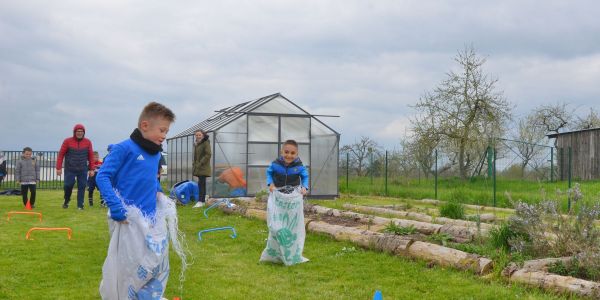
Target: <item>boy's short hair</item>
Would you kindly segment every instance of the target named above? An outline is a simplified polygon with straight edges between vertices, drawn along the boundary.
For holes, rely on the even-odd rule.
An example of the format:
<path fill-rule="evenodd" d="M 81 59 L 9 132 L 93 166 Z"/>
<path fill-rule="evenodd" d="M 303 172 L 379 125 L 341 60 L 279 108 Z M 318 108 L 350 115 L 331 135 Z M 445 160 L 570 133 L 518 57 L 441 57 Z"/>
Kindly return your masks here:
<path fill-rule="evenodd" d="M 159 103 L 155 102 L 151 102 L 145 106 L 139 117 L 138 122 L 138 127 L 140 127 L 142 121 L 159 117 L 161 117 L 171 122 L 175 122 L 175 115 L 170 109 L 163 105 Z"/>
<path fill-rule="evenodd" d="M 99 155 L 99 152 L 97 151 L 93 151 L 94 156 L 95 155 Z"/>
<path fill-rule="evenodd" d="M 298 148 L 298 144 L 295 140 L 289 139 L 290 140 L 286 140 L 283 144 L 283 146 L 287 145 L 291 145 L 297 148 Z"/>
<path fill-rule="evenodd" d="M 32 152 L 32 148 L 28 147 L 24 147 L 23 149 L 23 153 L 25 153 L 27 151 Z"/>

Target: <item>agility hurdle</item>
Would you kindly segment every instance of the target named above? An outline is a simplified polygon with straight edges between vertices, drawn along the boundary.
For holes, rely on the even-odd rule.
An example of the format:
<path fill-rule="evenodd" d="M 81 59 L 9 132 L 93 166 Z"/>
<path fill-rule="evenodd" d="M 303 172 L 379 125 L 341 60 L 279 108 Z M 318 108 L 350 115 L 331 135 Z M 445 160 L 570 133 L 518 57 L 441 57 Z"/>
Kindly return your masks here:
<path fill-rule="evenodd" d="M 71 240 L 72 234 L 72 229 L 67 227 L 58 228 L 40 227 L 33 227 L 29 229 L 26 235 L 26 240 L 32 240 L 32 238 L 30 238 L 31 233 L 34 231 L 67 231 L 68 239 Z"/>
<path fill-rule="evenodd" d="M 16 214 L 31 215 L 36 215 L 39 217 L 39 221 L 42 222 L 42 213 L 34 212 L 15 211 L 14 211 L 11 211 L 7 213 L 7 221 L 10 221 L 11 216 Z"/>

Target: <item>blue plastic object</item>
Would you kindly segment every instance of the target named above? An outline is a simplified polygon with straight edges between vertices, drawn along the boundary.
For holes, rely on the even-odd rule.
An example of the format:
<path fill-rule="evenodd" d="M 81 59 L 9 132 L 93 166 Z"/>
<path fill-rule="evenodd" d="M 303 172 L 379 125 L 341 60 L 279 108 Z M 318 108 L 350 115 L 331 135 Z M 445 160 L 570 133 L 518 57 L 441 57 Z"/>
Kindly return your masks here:
<path fill-rule="evenodd" d="M 177 200 L 180 204 L 185 205 L 189 203 L 192 197 L 197 201 L 199 201 L 199 188 L 197 183 L 189 180 L 185 180 L 177 183 L 172 187 L 170 193 L 170 197 Z"/>
<path fill-rule="evenodd" d="M 222 203 L 227 204 L 225 205 L 229 208 L 231 208 L 235 205 L 230 202 L 230 199 L 226 198 L 225 199 L 221 199 L 217 201 L 203 211 L 205 217 L 208 218 L 208 216 L 207 212 L 215 207 L 216 207 Z"/>
<path fill-rule="evenodd" d="M 202 233 L 216 231 L 222 230 L 226 230 L 231 229 L 233 233 L 231 236 L 231 238 L 236 238 L 237 236 L 236 232 L 234 228 L 230 226 L 226 226 L 224 227 L 212 228 L 199 231 L 198 234 L 199 241 L 200 240 L 202 240 Z"/>
<path fill-rule="evenodd" d="M 374 295 L 373 300 L 383 300 L 382 294 L 380 290 L 376 290 L 375 294 Z"/>

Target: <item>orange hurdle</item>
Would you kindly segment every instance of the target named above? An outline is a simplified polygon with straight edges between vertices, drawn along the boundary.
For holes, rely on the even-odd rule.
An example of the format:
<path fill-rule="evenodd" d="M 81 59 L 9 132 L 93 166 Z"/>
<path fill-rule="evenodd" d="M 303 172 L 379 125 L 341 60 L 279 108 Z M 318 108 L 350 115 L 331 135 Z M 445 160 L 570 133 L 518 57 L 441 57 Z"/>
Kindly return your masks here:
<path fill-rule="evenodd" d="M 38 230 L 41 231 L 67 231 L 69 241 L 71 239 L 72 235 L 72 229 L 67 227 L 58 228 L 40 227 L 33 227 L 31 228 L 30 228 L 26 235 L 26 239 L 29 240 L 33 240 L 30 237 L 31 232 Z"/>
<path fill-rule="evenodd" d="M 39 217 L 39 221 L 42 222 L 42 213 L 34 212 L 15 211 L 14 211 L 11 211 L 7 213 L 7 221 L 11 221 L 10 220 L 11 215 L 18 214 L 32 215 L 36 215 Z"/>

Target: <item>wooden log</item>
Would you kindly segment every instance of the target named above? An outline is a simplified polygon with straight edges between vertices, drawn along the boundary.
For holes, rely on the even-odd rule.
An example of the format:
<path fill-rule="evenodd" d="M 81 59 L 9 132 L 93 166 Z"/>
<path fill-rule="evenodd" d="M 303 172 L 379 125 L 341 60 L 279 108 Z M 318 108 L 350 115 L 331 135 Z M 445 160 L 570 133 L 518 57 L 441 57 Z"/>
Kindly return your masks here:
<path fill-rule="evenodd" d="M 483 213 L 483 214 L 476 215 L 478 214 L 467 215 L 467 219 L 468 218 L 476 219 L 478 216 L 481 223 L 482 222 L 488 223 L 493 222 L 496 220 L 496 216 L 492 213 Z"/>
<path fill-rule="evenodd" d="M 396 217 L 405 219 L 407 218 L 419 221 L 426 222 L 432 222 L 433 218 L 429 215 L 411 212 L 401 211 L 394 210 L 386 208 L 365 206 L 359 205 L 347 204 L 342 205 L 344 208 L 365 213 L 372 213 L 385 214 Z"/>
<path fill-rule="evenodd" d="M 484 211 L 500 211 L 510 213 L 515 213 L 515 209 L 505 208 L 493 207 L 476 205 L 468 204 L 464 204 L 463 203 L 464 207 L 477 210 Z M 413 201 L 418 201 L 422 203 L 428 204 L 439 205 L 446 203 L 446 201 L 443 201 L 431 199 L 422 199 L 420 200 L 415 200 Z"/>
<path fill-rule="evenodd" d="M 548 271 L 548 267 L 558 262 L 562 262 L 564 265 L 568 265 L 572 262 L 572 257 L 560 257 L 558 258 L 546 258 L 533 260 L 525 261 L 522 268 L 526 269 L 530 271 L 541 271 L 546 272 Z"/>
<path fill-rule="evenodd" d="M 443 217 L 439 217 L 434 220 L 436 222 L 434 223 L 446 224 L 465 227 L 472 228 L 476 230 L 478 226 L 477 222 L 470 221 L 464 220 L 454 219 Z M 479 224 L 479 228 L 483 231 L 487 232 L 496 226 L 489 224 L 480 222 Z"/>
<path fill-rule="evenodd" d="M 596 299 L 600 299 L 600 283 L 589 281 L 568 276 L 563 276 L 540 271 L 536 271 L 525 269 L 520 269 L 513 272 L 510 276 L 510 281 L 517 282 L 558 292 L 569 293 L 573 293 L 581 296 L 590 297 Z"/>
<path fill-rule="evenodd" d="M 481 275 L 487 274 L 492 270 L 493 262 L 487 258 L 442 246 L 424 242 L 416 241 L 407 249 L 410 256 L 426 260 L 444 266 L 448 266 L 463 270 L 469 270 Z"/>
<path fill-rule="evenodd" d="M 449 224 L 445 224 L 439 229 L 439 233 L 444 233 L 448 234 L 453 237 L 453 241 L 460 243 L 471 242 L 474 238 L 476 234 L 469 228 L 462 226 L 457 226 Z"/>
<path fill-rule="evenodd" d="M 384 225 L 384 226 L 390 224 L 390 222 L 394 222 L 397 226 L 406 227 L 412 226 L 419 232 L 425 234 L 430 234 L 437 233 L 442 226 L 438 224 L 401 219 L 392 219 L 375 216 L 372 216 L 359 213 L 347 212 L 342 211 L 323 208 L 316 205 L 311 208 L 312 211 L 322 211 L 326 214 L 332 215 L 335 213 L 342 217 L 348 217 L 358 222 L 365 224 Z"/>
<path fill-rule="evenodd" d="M 443 217 L 439 217 L 434 219 L 429 215 L 411 212 L 399 211 L 384 208 L 364 206 L 348 204 L 344 204 L 343 207 L 349 209 L 362 212 L 372 213 L 376 213 L 392 215 L 401 218 L 406 219 L 406 218 L 415 220 L 423 222 L 445 224 L 449 224 L 457 226 L 469 227 L 470 228 L 477 229 L 477 222 L 470 221 L 464 220 L 457 220 Z M 495 227 L 493 225 L 485 223 L 479 223 L 479 227 L 481 230 L 481 235 L 487 236 L 488 231 Z"/>
<path fill-rule="evenodd" d="M 412 239 L 394 235 L 388 235 L 372 231 L 338 225 L 333 225 L 325 222 L 317 221 L 313 221 L 308 224 L 307 228 L 309 231 L 327 234 L 337 240 L 344 241 L 350 241 L 362 247 L 380 250 L 395 254 L 406 254 L 408 248 L 413 241 Z"/>

